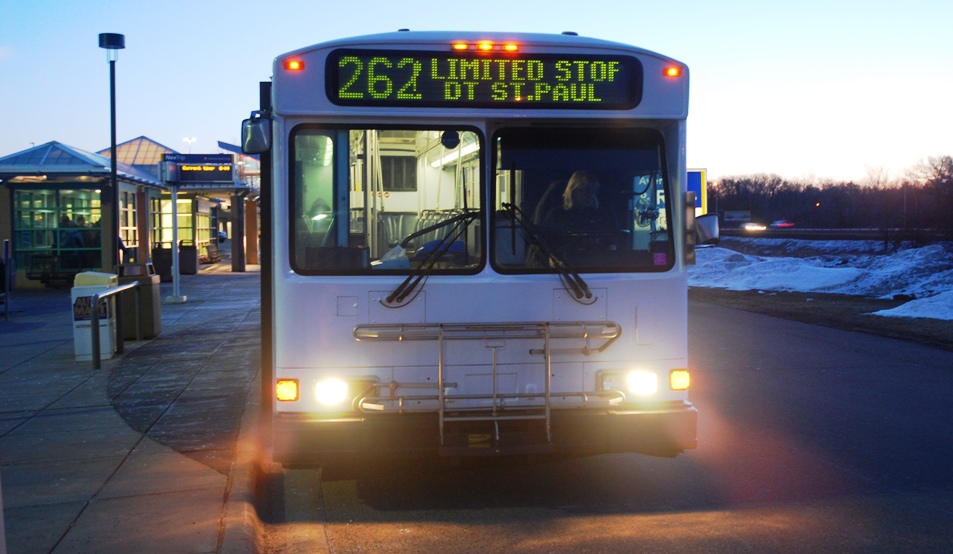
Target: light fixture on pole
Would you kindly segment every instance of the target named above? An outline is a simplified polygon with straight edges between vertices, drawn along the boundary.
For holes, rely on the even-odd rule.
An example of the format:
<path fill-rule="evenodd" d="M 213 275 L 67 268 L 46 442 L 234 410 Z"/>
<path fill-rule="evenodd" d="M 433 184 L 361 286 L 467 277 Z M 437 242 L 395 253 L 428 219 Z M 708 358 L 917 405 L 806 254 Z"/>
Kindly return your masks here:
<path fill-rule="evenodd" d="M 107 50 L 107 59 L 110 69 L 110 84 L 111 146 L 110 150 L 111 164 L 111 180 L 110 197 L 112 205 L 109 216 L 109 221 L 111 222 L 112 248 L 107 248 L 106 252 L 112 252 L 112 265 L 118 266 L 120 262 L 119 253 L 119 205 L 120 197 L 117 176 L 116 116 L 115 71 L 115 63 L 118 58 L 118 50 L 125 48 L 124 35 L 115 33 L 100 33 L 98 46 Z M 104 263 L 104 267 L 109 267 Z"/>
<path fill-rule="evenodd" d="M 186 137 L 182 139 L 184 142 L 188 143 L 189 154 L 193 153 L 192 152 L 192 144 L 196 142 L 198 138 L 192 137 Z"/>

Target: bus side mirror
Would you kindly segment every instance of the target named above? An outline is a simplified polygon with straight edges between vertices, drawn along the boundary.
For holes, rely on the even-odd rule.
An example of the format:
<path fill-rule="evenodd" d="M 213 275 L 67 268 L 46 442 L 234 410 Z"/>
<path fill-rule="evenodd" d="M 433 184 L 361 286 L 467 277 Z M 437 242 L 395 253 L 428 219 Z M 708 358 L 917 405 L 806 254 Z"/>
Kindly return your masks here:
<path fill-rule="evenodd" d="M 685 195 L 685 205 L 684 209 L 685 219 L 684 252 L 686 265 L 694 265 L 696 261 L 695 250 L 697 245 L 710 245 L 719 243 L 720 228 L 717 214 L 707 214 L 695 217 L 696 194 L 692 191 L 687 191 Z"/>
<path fill-rule="evenodd" d="M 720 240 L 720 228 L 717 214 L 706 214 L 696 218 L 695 226 L 697 238 L 697 244 L 702 245 L 710 245 L 717 244 Z"/>
<path fill-rule="evenodd" d="M 242 140 L 242 151 L 247 154 L 260 154 L 269 151 L 271 147 L 271 118 L 263 117 L 261 112 L 255 110 L 250 118 L 243 121 L 241 134 Z"/>

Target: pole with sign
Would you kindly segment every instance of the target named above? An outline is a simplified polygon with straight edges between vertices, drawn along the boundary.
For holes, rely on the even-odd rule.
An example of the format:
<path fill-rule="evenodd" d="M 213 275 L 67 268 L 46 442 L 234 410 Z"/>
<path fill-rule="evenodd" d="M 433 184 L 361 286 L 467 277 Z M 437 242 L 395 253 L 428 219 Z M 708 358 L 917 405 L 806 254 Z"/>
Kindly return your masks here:
<path fill-rule="evenodd" d="M 187 301 L 187 297 L 182 295 L 180 291 L 179 252 L 178 227 L 178 210 L 177 206 L 178 202 L 177 196 L 178 192 L 178 186 L 172 183 L 170 192 L 172 203 L 172 249 L 171 253 L 172 259 L 172 273 L 173 291 L 172 296 L 166 297 L 163 301 L 168 304 L 172 304 L 183 303 Z"/>
<path fill-rule="evenodd" d="M 182 187 L 187 191 L 219 191 L 231 189 L 235 184 L 235 168 L 234 157 L 230 154 L 180 154 L 168 153 L 163 155 L 163 180 L 169 186 L 172 200 L 172 238 L 173 242 L 172 267 L 173 295 L 164 299 L 166 303 L 183 303 L 187 299 L 179 290 L 181 259 L 178 228 L 179 227 L 177 194 Z M 196 248 L 200 245 L 196 242 L 198 236 L 193 231 L 193 243 Z"/>

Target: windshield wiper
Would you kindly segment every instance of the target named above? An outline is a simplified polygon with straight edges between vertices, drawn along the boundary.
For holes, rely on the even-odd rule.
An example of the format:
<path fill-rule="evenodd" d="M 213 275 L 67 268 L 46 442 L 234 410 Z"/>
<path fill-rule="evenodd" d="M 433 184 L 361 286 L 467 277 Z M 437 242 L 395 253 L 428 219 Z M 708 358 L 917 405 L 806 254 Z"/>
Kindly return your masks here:
<path fill-rule="evenodd" d="M 426 255 L 419 265 L 385 300 L 383 305 L 390 307 L 399 307 L 402 303 L 430 274 L 437 261 L 448 252 L 456 240 L 464 233 L 471 222 L 479 217 L 480 213 L 476 211 L 462 213 L 408 235 L 400 244 L 401 248 L 405 248 L 412 239 L 452 224 L 454 225 L 431 252 Z"/>
<path fill-rule="evenodd" d="M 522 229 L 524 237 L 546 257 L 557 272 L 564 287 L 575 301 L 586 304 L 582 299 L 591 300 L 593 295 L 587 284 L 578 273 L 574 270 L 546 244 L 543 234 L 538 229 L 521 211 L 516 205 L 508 203 L 502 203 L 502 207 L 511 213 Z"/>

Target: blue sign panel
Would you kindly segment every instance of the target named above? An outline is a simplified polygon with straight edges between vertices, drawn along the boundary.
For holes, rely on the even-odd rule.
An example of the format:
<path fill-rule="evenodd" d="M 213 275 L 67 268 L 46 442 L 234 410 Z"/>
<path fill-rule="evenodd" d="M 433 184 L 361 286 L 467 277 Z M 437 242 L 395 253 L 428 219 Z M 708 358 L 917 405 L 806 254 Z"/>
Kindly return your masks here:
<path fill-rule="evenodd" d="M 701 209 L 701 213 L 707 213 L 707 170 L 703 169 L 689 169 L 687 173 L 687 191 L 691 191 L 695 192 L 695 209 Z"/>

